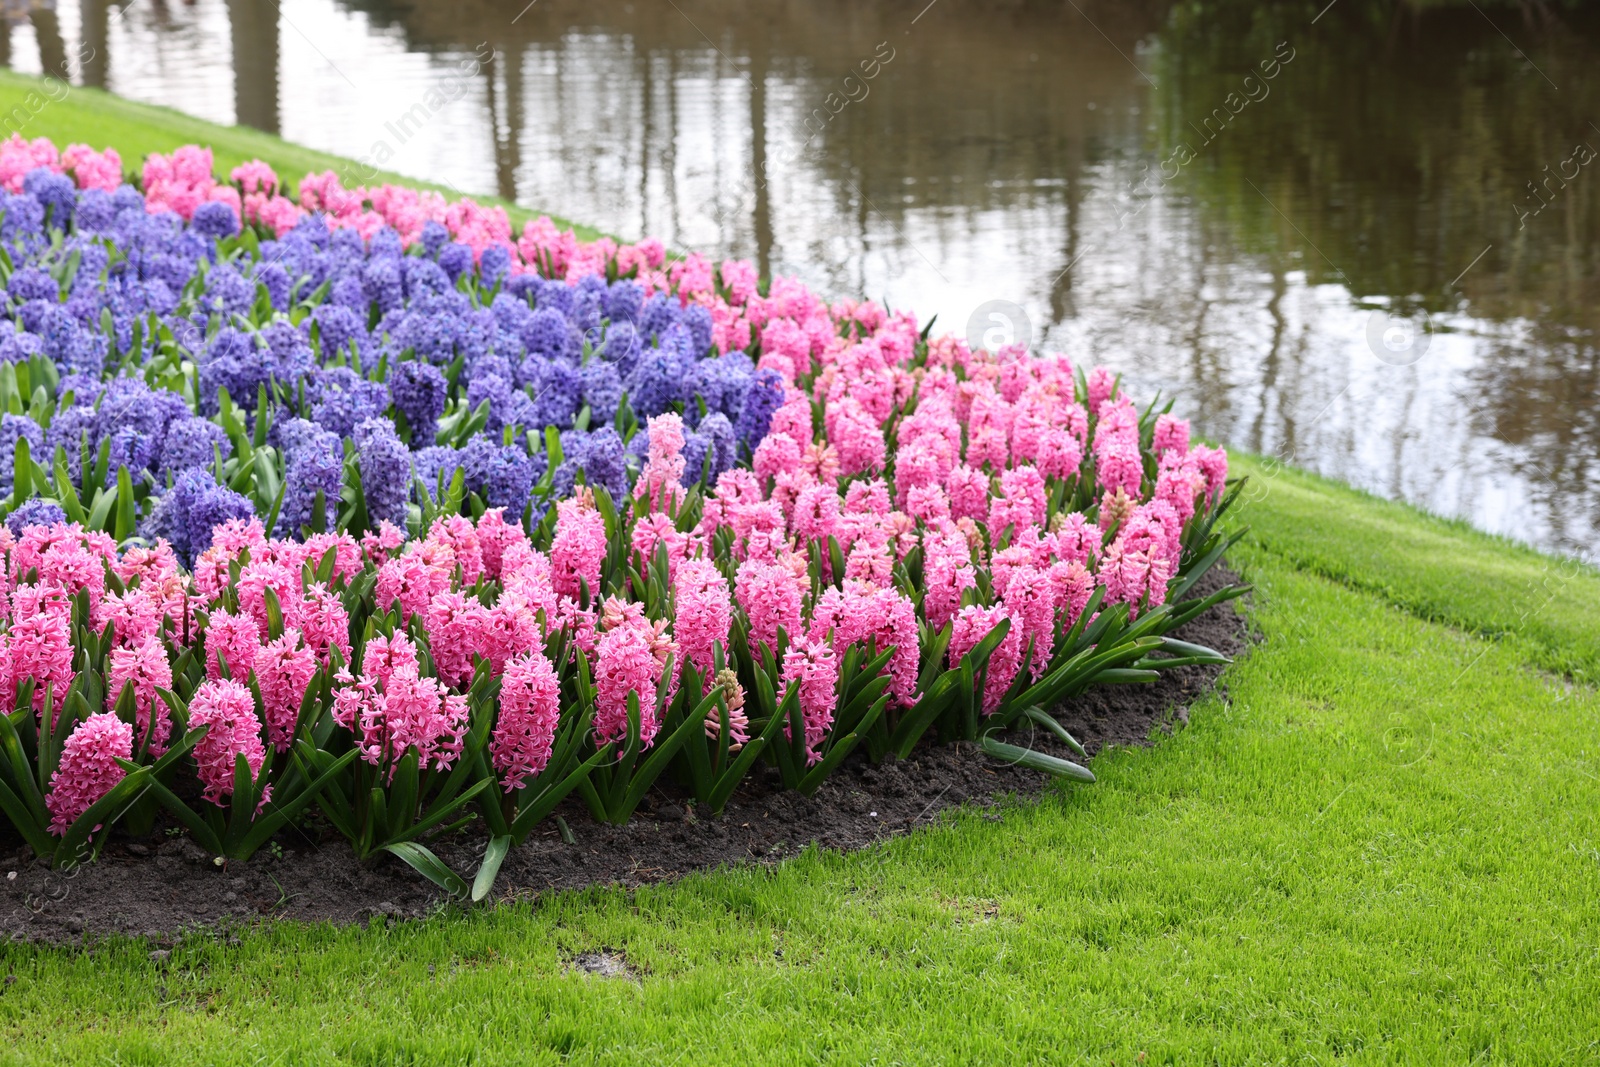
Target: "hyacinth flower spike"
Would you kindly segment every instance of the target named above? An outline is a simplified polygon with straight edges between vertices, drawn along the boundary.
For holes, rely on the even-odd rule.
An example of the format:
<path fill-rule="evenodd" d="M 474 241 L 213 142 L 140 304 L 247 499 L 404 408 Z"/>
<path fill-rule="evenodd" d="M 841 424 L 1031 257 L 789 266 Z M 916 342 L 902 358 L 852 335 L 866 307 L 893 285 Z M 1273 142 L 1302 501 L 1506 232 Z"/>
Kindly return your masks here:
<path fill-rule="evenodd" d="M 582 705 L 582 712 L 563 716 L 559 678 L 569 673 L 553 667 L 543 654 L 535 651 L 509 665 L 500 690 L 500 707 L 493 730 L 491 764 L 502 786 L 498 794 L 484 793 L 479 804 L 493 839 L 520 845 L 595 769 L 612 756 L 612 745 L 603 745 L 582 756 L 590 734 L 594 711 L 592 705 Z M 530 754 L 520 743 L 523 738 L 549 737 Z M 565 666 L 573 649 L 565 643 L 558 660 Z M 530 721 L 542 716 L 551 719 L 541 727 Z"/>

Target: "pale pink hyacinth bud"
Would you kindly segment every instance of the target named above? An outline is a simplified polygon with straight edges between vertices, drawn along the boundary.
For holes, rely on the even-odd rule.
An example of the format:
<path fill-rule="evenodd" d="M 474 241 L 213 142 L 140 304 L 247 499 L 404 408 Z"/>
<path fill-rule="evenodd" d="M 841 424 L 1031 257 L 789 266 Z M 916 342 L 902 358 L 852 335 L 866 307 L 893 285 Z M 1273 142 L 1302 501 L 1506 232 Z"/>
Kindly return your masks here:
<path fill-rule="evenodd" d="M 723 691 L 722 702 L 726 705 L 729 737 L 729 751 L 737 753 L 748 741 L 748 717 L 744 710 L 746 696 L 736 672 L 730 668 L 725 668 L 715 674 L 714 684 L 721 686 Z M 714 705 L 706 712 L 705 729 L 707 737 L 714 741 L 721 737 L 723 723 L 721 707 Z"/>
<path fill-rule="evenodd" d="M 1108 491 L 1102 499 L 1099 511 L 1099 525 L 1108 533 L 1127 521 L 1137 507 L 1137 501 L 1119 486 L 1114 492 Z"/>

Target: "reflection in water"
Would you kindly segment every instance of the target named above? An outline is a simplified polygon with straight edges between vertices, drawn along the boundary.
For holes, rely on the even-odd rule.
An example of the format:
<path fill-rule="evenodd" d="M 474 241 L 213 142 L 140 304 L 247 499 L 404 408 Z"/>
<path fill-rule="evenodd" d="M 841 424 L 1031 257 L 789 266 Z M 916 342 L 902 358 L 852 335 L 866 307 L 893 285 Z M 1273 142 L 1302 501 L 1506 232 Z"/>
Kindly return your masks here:
<path fill-rule="evenodd" d="M 797 274 L 829 294 L 877 296 L 962 331 L 978 306 L 999 299 L 1025 308 L 1036 342 L 1117 366 L 1138 386 L 1177 394 L 1205 432 L 1551 548 L 1589 552 L 1600 524 L 1597 304 L 1600 290 L 1600 161 L 1584 162 L 1578 145 L 1600 146 L 1596 18 L 1577 12 L 1527 27 L 1515 12 L 1480 4 L 1417 9 L 1347 0 L 1317 22 L 1259 5 L 942 0 L 937 6 L 828 0 L 713 0 L 597 5 L 570 0 L 440 3 L 387 0 L 86 0 L 17 11 L 0 43 L 19 69 L 69 69 L 74 79 L 226 122 L 238 121 L 470 192 L 496 193 L 628 236 L 658 235 L 674 246 L 755 259 L 762 271 Z"/>
<path fill-rule="evenodd" d="M 57 15 L 53 5 L 37 5 L 29 13 L 29 18 L 37 40 L 40 65 L 42 72 L 64 79 L 70 76 L 70 70 L 67 63 L 66 50 Z"/>
<path fill-rule="evenodd" d="M 275 133 L 279 132 L 278 66 L 279 62 L 278 0 L 226 0 L 232 41 L 232 62 L 234 77 L 235 118 L 236 123 Z"/>
<path fill-rule="evenodd" d="M 107 0 L 79 0 L 81 45 L 80 80 L 83 85 L 106 89 L 109 20 L 110 6 Z"/>

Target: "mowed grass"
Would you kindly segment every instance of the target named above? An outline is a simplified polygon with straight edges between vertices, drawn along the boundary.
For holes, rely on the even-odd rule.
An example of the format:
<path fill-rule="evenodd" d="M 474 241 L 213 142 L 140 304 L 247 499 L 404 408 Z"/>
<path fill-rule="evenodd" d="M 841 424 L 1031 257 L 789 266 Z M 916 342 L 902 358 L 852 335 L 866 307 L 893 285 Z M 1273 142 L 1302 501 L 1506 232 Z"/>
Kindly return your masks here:
<path fill-rule="evenodd" d="M 1234 560 L 1257 585 L 1251 615 L 1261 641 L 1192 712 L 1190 727 L 1148 749 L 1110 751 L 1094 762 L 1098 785 L 1053 790 L 1041 803 L 1011 806 L 998 821 L 975 811 L 861 854 L 811 854 L 773 869 L 723 871 L 639 891 L 597 890 L 382 929 L 268 927 L 232 945 L 195 938 L 157 964 L 137 941 L 79 950 L 0 948 L 0 1025 L 12 1038 L 0 1060 L 14 1063 L 291 1064 L 794 1063 L 1552 1063 L 1600 1058 L 1596 946 L 1600 941 L 1600 699 L 1593 690 L 1540 670 L 1525 641 L 1484 639 L 1490 620 L 1468 614 L 1460 629 L 1422 618 L 1379 595 L 1314 572 L 1248 538 Z M 1409 551 L 1441 535 L 1433 521 L 1297 474 L 1295 487 L 1348 516 L 1318 541 L 1331 559 L 1378 521 Z M 569 972 L 572 956 L 600 949 L 624 952 L 636 976 L 607 980 Z M 1502 547 L 1465 530 L 1450 531 L 1472 547 L 1450 579 L 1458 591 L 1493 581 L 1473 561 Z M 1270 542 L 1285 493 L 1254 500 L 1243 515 Z M 1573 633 L 1592 644 L 1600 626 L 1571 609 Z"/>
<path fill-rule="evenodd" d="M 181 145 L 194 144 L 212 148 L 218 174 L 225 175 L 240 163 L 259 158 L 272 166 L 280 178 L 295 189 L 306 173 L 334 170 L 346 186 L 393 183 L 438 191 L 454 200 L 462 191 L 389 172 L 372 170 L 350 159 L 310 149 L 248 127 L 224 127 L 166 108 L 132 101 L 94 88 L 73 87 L 0 68 L 0 138 L 16 132 L 29 140 L 46 135 L 60 148 L 79 141 L 97 149 L 114 146 L 122 157 L 125 170 L 140 171 L 144 157 L 151 153 L 169 153 Z M 504 206 L 515 225 L 540 214 L 491 195 L 474 195 L 478 203 Z M 573 228 L 581 239 L 593 240 L 600 231 L 551 216 L 560 228 Z"/>
<path fill-rule="evenodd" d="M 1232 472 L 1249 477 L 1251 542 L 1295 567 L 1373 595 L 1410 613 L 1479 635 L 1514 644 L 1531 663 L 1593 683 L 1600 682 L 1600 642 L 1597 638 L 1600 572 L 1572 558 L 1557 559 L 1507 540 L 1483 535 L 1460 521 L 1422 515 L 1416 510 L 1257 456 L 1239 455 Z"/>

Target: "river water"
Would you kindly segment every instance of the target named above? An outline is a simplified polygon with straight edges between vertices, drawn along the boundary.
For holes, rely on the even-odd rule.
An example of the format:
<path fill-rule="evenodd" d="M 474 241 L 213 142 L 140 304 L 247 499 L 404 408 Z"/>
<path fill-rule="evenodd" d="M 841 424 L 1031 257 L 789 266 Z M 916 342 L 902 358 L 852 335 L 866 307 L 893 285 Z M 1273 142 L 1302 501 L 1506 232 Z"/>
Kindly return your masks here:
<path fill-rule="evenodd" d="M 1118 369 L 1138 391 L 1164 391 L 1203 433 L 1551 550 L 1590 556 L 1600 533 L 1600 423 L 1596 338 L 1600 243 L 1600 17 L 1473 3 L 1428 8 L 1355 0 L 1299 5 L 1188 2 L 729 0 L 387 2 L 383 0 L 91 0 L 36 6 L 9 0 L 3 61 L 227 123 L 238 122 L 473 194 L 496 194 L 630 238 L 654 234 L 673 247 L 754 259 L 763 271 L 797 275 L 830 296 L 872 295 L 991 345 L 1019 339 Z"/>

